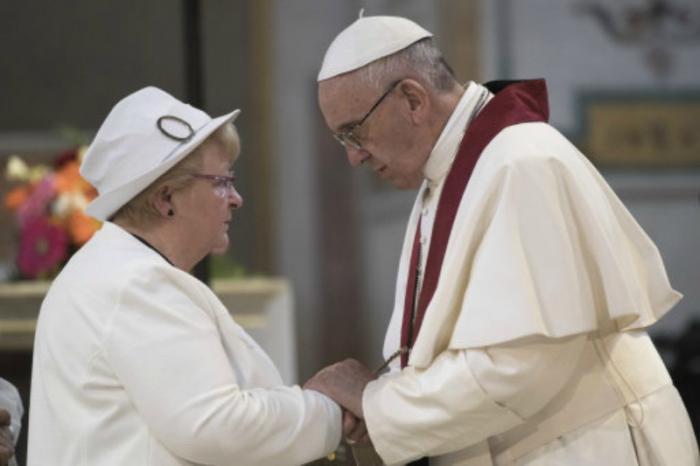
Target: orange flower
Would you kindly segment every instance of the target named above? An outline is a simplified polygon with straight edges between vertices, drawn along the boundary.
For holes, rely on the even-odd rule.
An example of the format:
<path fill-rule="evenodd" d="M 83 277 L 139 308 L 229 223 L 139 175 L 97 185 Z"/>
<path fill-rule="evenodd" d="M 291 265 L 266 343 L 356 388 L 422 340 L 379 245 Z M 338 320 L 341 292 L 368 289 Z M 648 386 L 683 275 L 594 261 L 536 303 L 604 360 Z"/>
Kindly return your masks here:
<path fill-rule="evenodd" d="M 20 186 L 13 189 L 5 195 L 4 204 L 7 209 L 14 211 L 18 209 L 20 205 L 22 205 L 29 196 L 29 188 L 26 186 Z"/>
<path fill-rule="evenodd" d="M 97 190 L 88 183 L 88 185 L 84 191 L 83 192 L 83 193 L 88 201 L 88 202 L 93 200 L 94 199 L 98 196 L 98 194 Z"/>
<path fill-rule="evenodd" d="M 87 242 L 90 238 L 99 228 L 101 224 L 93 218 L 88 216 L 81 211 L 76 210 L 70 214 L 67 221 L 68 231 L 73 241 L 76 245 L 80 246 Z"/>
<path fill-rule="evenodd" d="M 59 193 L 62 193 L 74 191 L 79 191 L 84 192 L 90 189 L 91 187 L 88 182 L 82 178 L 79 172 L 79 164 L 77 161 L 73 160 L 62 165 L 55 175 L 56 188 Z"/>

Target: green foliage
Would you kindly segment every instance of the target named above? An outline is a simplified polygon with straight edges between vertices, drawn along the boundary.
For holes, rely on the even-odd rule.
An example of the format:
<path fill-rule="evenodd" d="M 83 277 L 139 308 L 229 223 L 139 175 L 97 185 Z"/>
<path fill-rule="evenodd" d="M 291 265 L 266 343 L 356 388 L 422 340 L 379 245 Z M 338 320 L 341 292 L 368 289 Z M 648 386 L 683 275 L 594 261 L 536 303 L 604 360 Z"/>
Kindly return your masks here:
<path fill-rule="evenodd" d="M 237 262 L 234 258 L 227 254 L 222 255 L 214 255 L 210 256 L 210 270 L 212 279 L 222 279 L 243 278 L 249 275 L 244 266 Z"/>

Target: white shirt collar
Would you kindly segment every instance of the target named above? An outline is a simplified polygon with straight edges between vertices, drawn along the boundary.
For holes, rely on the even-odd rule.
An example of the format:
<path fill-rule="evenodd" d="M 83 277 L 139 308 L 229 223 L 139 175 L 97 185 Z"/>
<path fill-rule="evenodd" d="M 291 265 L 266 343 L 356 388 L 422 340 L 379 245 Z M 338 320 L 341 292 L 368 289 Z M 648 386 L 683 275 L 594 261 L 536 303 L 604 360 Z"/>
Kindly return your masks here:
<path fill-rule="evenodd" d="M 452 113 L 431 152 L 424 168 L 424 175 L 431 187 L 439 183 L 448 172 L 455 157 L 467 126 L 473 118 L 493 96 L 484 86 L 471 81 L 467 86 L 463 94 Z"/>

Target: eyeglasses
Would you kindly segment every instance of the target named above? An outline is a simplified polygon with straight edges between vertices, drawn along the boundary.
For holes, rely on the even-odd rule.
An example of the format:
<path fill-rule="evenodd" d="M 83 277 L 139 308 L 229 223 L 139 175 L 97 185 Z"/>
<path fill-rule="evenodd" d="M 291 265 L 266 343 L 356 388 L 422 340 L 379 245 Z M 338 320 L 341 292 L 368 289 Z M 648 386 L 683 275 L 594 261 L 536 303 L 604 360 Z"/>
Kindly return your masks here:
<path fill-rule="evenodd" d="M 352 125 L 349 129 L 341 132 L 333 133 L 334 138 L 342 145 L 346 148 L 348 144 L 358 150 L 362 150 L 363 148 L 359 138 L 357 132 L 362 125 L 380 104 L 403 79 L 392 82 L 387 89 L 379 98 L 366 114 L 356 123 Z"/>
<path fill-rule="evenodd" d="M 227 176 L 221 175 L 217 175 L 194 173 L 190 173 L 190 176 L 201 179 L 205 179 L 210 181 L 214 184 L 215 193 L 221 197 L 226 197 L 227 195 L 235 190 L 234 183 L 236 177 L 232 174 Z"/>

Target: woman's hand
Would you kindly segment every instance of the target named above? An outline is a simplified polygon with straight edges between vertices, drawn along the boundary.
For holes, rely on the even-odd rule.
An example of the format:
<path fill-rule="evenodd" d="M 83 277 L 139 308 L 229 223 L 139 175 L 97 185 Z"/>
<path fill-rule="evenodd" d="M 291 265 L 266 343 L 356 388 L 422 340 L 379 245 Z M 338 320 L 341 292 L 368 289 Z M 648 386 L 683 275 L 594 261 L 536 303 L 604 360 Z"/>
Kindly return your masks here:
<path fill-rule="evenodd" d="M 357 443 L 362 444 L 368 444 L 370 440 L 366 426 L 363 420 L 356 417 L 348 411 L 344 410 L 343 413 L 343 434 L 348 444 L 352 445 Z"/>

